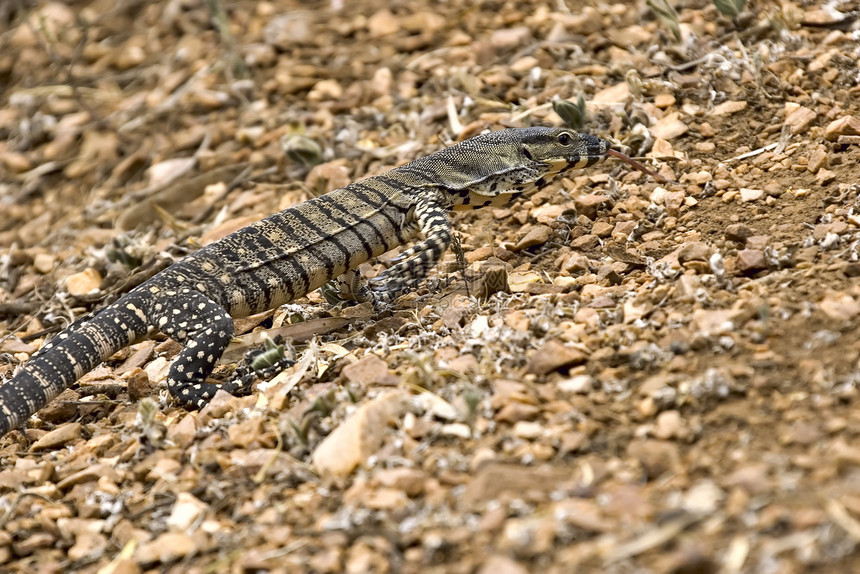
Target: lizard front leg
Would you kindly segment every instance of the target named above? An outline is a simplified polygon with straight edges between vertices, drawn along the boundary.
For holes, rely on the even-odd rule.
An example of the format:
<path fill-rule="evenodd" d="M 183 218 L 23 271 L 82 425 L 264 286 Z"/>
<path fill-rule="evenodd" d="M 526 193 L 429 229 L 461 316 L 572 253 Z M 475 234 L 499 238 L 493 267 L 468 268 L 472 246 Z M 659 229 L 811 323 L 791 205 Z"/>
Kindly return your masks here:
<path fill-rule="evenodd" d="M 374 299 L 364 283 L 357 268 L 344 273 L 323 287 L 323 294 L 327 300 L 333 304 L 338 301 L 355 301 L 362 302 Z M 410 241 L 419 236 L 421 229 L 417 220 L 410 220 L 404 224 L 402 233 L 406 242 Z M 402 252 L 397 259 L 403 258 Z"/>
<path fill-rule="evenodd" d="M 447 208 L 433 200 L 418 201 L 415 210 L 415 216 L 420 232 L 424 239 L 403 252 L 395 260 L 395 264 L 368 282 L 366 290 L 372 301 L 384 303 L 391 301 L 404 291 L 416 287 L 436 264 L 452 243 L 452 233 Z"/>

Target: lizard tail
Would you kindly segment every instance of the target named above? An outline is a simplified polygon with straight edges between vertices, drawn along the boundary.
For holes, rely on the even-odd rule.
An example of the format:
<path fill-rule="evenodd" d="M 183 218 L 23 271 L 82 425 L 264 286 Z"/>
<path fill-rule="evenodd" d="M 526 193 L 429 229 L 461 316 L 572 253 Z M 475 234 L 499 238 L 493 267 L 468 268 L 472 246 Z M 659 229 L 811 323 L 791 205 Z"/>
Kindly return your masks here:
<path fill-rule="evenodd" d="M 81 376 L 118 351 L 148 332 L 145 310 L 147 306 L 144 293 L 133 291 L 84 321 L 74 324 L 54 337 L 48 344 L 36 353 L 12 379 L 0 385 L 0 437 L 20 426 L 33 414 L 46 405 Z"/>

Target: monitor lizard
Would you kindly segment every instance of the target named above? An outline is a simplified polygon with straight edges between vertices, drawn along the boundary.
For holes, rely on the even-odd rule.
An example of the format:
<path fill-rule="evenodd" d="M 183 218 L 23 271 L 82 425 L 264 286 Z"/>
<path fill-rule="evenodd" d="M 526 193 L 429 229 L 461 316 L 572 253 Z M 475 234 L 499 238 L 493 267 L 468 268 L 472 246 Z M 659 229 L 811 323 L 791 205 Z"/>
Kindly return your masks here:
<path fill-rule="evenodd" d="M 186 406 L 199 409 L 220 389 L 236 394 L 246 391 L 242 379 L 210 384 L 205 381 L 234 334 L 233 319 L 281 306 L 337 278 L 342 297 L 383 304 L 421 283 L 453 241 L 448 211 L 504 205 L 525 192 L 544 186 L 555 173 L 591 166 L 611 154 L 626 160 L 604 139 L 562 128 L 531 127 L 505 129 L 478 135 L 387 172 L 355 182 L 262 219 L 203 248 L 168 267 L 106 307 L 68 326 L 31 357 L 11 379 L 0 385 L 0 437 L 17 427 L 87 372 L 119 350 L 158 330 L 184 345 L 168 371 L 167 386 L 171 395 Z M 393 265 L 365 284 L 356 281 L 358 265 L 413 240 L 418 241 L 394 259 Z"/>

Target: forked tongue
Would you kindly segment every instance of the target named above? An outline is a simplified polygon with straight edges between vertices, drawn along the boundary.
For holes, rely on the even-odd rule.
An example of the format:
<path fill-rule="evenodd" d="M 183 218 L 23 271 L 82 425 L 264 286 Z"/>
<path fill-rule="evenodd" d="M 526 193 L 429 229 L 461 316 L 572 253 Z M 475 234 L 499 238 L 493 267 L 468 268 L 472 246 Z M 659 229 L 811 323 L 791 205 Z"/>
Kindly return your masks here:
<path fill-rule="evenodd" d="M 678 182 L 669 179 L 654 171 L 637 161 L 629 157 L 622 153 L 612 149 L 608 149 L 606 153 L 630 165 L 640 171 L 655 178 L 660 181 L 670 184 L 678 184 Z"/>

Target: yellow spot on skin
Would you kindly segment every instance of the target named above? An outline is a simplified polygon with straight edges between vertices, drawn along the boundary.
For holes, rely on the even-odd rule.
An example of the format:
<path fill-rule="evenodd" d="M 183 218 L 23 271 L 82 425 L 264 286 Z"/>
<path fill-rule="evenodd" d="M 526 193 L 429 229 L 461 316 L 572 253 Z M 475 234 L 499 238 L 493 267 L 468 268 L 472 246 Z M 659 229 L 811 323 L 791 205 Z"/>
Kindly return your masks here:
<path fill-rule="evenodd" d="M 126 307 L 128 311 L 134 313 L 142 322 L 146 322 L 146 317 L 143 311 L 137 307 L 133 304 L 128 304 Z M 155 307 L 160 308 L 160 304 Z"/>

